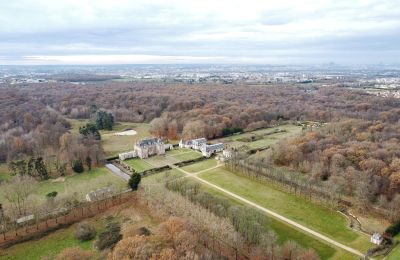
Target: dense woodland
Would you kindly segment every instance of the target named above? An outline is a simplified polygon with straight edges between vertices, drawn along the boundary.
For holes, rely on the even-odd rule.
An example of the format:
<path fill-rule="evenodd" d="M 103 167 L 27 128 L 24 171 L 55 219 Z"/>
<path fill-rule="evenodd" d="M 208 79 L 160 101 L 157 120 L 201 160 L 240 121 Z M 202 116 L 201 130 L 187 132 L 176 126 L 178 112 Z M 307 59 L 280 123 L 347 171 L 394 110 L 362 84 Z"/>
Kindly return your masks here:
<path fill-rule="evenodd" d="M 271 86 L 213 85 L 180 85 L 153 83 L 129 83 L 105 81 L 87 84 L 51 83 L 20 86 L 10 86 L 4 85 L 0 87 L 1 106 L 0 111 L 0 161 L 12 161 L 29 157 L 42 158 L 48 167 L 57 168 L 59 161 L 71 164 L 77 160 L 85 162 L 88 156 L 93 163 L 100 163 L 103 154 L 99 137 L 92 135 L 73 135 L 69 132 L 70 126 L 65 118 L 92 118 L 94 109 L 112 113 L 111 121 L 151 122 L 151 130 L 153 134 L 172 138 L 205 136 L 209 138 L 219 137 L 234 128 L 249 130 L 276 124 L 280 120 L 310 120 L 330 123 L 326 127 L 286 141 L 274 148 L 271 157 L 262 159 L 279 166 L 289 167 L 315 179 L 325 181 L 332 178 L 343 179 L 347 184 L 344 190 L 346 195 L 363 198 L 370 202 L 383 202 L 393 200 L 400 191 L 399 135 L 400 131 L 400 99 L 383 98 L 358 91 L 335 87 Z"/>
<path fill-rule="evenodd" d="M 330 124 L 314 132 L 309 132 L 299 136 L 282 141 L 272 148 L 272 152 L 267 160 L 278 166 L 286 166 L 299 172 L 307 177 L 311 183 L 322 181 L 327 182 L 331 181 L 332 187 L 336 186 L 337 192 L 350 197 L 355 197 L 362 209 L 371 203 L 388 210 L 392 218 L 400 218 L 400 151 L 399 147 L 400 133 L 400 124 L 383 116 L 378 120 L 373 121 L 359 120 L 348 120 Z"/>

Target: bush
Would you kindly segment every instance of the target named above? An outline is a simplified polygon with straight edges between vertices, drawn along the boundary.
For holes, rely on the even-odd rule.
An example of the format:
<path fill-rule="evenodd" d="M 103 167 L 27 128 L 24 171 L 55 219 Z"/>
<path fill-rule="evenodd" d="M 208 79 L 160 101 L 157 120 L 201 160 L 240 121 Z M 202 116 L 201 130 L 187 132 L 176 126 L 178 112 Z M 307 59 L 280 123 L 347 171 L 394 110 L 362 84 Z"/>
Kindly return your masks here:
<path fill-rule="evenodd" d="M 83 164 L 81 160 L 77 160 L 73 161 L 73 163 L 72 168 L 74 172 L 78 173 L 82 173 L 84 170 Z"/>
<path fill-rule="evenodd" d="M 83 222 L 78 225 L 75 231 L 75 238 L 81 241 L 87 241 L 92 239 L 96 236 L 96 232 L 95 228 L 87 223 Z"/>
<path fill-rule="evenodd" d="M 128 182 L 129 187 L 134 191 L 138 189 L 139 184 L 141 180 L 141 175 L 138 173 L 133 173 L 130 178 Z"/>
<path fill-rule="evenodd" d="M 96 243 L 96 245 L 99 250 L 103 250 L 107 248 L 113 248 L 116 244 L 118 241 L 122 239 L 120 224 L 116 222 L 111 222 L 107 224 L 106 229 L 104 232 L 100 233 L 99 237 Z"/>
<path fill-rule="evenodd" d="M 393 237 L 400 233 L 400 220 L 397 220 L 397 221 L 388 227 L 385 231 L 386 234 L 392 237 Z"/>
<path fill-rule="evenodd" d="M 94 258 L 94 254 L 92 252 L 86 251 L 78 247 L 74 247 L 72 248 L 68 248 L 63 250 L 55 259 L 58 260 L 89 260 Z"/>
<path fill-rule="evenodd" d="M 51 192 L 47 194 L 46 193 L 46 197 L 51 198 L 55 198 L 58 194 L 58 192 L 56 191 L 52 191 L 54 192 Z"/>

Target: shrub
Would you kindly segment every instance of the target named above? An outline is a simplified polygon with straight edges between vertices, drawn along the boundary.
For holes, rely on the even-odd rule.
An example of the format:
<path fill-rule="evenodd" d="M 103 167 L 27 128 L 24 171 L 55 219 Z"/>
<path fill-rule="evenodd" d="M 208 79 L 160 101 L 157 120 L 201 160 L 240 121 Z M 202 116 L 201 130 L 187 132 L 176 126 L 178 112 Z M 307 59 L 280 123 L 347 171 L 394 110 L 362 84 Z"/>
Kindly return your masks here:
<path fill-rule="evenodd" d="M 85 222 L 83 222 L 78 225 L 75 231 L 75 238 L 81 241 L 87 241 L 93 239 L 96 235 L 96 231 L 94 227 L 89 224 Z"/>
<path fill-rule="evenodd" d="M 128 182 L 129 187 L 134 191 L 138 189 L 139 184 L 141 180 L 141 175 L 138 173 L 133 173 L 130 178 Z"/>
<path fill-rule="evenodd" d="M 400 233 L 400 220 L 397 220 L 397 221 L 388 227 L 385 231 L 386 234 L 392 237 L 393 237 Z"/>
<path fill-rule="evenodd" d="M 81 160 L 74 160 L 73 163 L 72 168 L 74 172 L 78 173 L 82 173 L 84 170 L 83 164 Z"/>
<path fill-rule="evenodd" d="M 113 248 L 116 244 L 116 243 L 122 239 L 121 230 L 120 224 L 116 222 L 109 222 L 106 227 L 106 229 L 104 232 L 100 233 L 99 237 L 96 243 L 96 245 L 99 250 L 103 250 L 107 248 Z"/>
<path fill-rule="evenodd" d="M 89 260 L 94 258 L 94 254 L 92 252 L 86 251 L 78 247 L 74 247 L 72 248 L 67 248 L 60 253 L 55 259 L 58 260 Z"/>
<path fill-rule="evenodd" d="M 46 193 L 46 197 L 51 198 L 55 198 L 58 194 L 58 192 L 57 191 L 53 191 L 51 192 L 47 194 Z"/>

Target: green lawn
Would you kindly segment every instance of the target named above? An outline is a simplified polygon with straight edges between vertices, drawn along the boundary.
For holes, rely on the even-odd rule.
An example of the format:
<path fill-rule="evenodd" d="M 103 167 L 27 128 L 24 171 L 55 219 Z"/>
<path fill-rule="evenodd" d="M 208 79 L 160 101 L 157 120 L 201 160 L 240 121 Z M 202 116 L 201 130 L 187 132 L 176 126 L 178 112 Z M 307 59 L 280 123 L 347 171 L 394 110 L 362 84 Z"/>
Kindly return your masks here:
<path fill-rule="evenodd" d="M 314 230 L 324 234 L 342 243 L 358 249 L 364 253 L 371 245 L 367 236 L 359 233 L 350 229 L 346 218 L 337 212 L 325 207 L 310 202 L 305 199 L 279 190 L 270 185 L 266 184 L 244 177 L 236 175 L 222 168 L 218 168 L 202 173 L 199 177 L 216 184 L 226 189 L 244 197 L 278 213 L 304 225 Z"/>
<path fill-rule="evenodd" d="M 115 156 L 122 152 L 133 150 L 134 145 L 137 141 L 146 137 L 150 137 L 152 136 L 149 132 L 149 124 L 145 123 L 118 122 L 117 122 L 113 127 L 113 131 L 101 130 L 100 132 L 102 140 L 102 144 L 105 152 L 107 156 Z M 90 121 L 87 119 L 81 119 L 83 120 L 75 119 L 68 119 L 72 126 L 71 133 L 78 134 L 79 132 L 79 127 L 84 125 Z M 114 133 L 123 131 L 129 129 L 136 130 L 137 134 L 133 136 L 115 136 Z"/>
<path fill-rule="evenodd" d="M 201 153 L 188 149 L 174 148 L 176 149 L 174 149 L 170 151 L 166 151 L 166 154 L 162 155 L 152 156 L 146 159 L 144 159 L 145 162 L 154 167 L 160 167 L 177 163 L 188 160 L 196 159 L 197 158 L 202 157 Z"/>
<path fill-rule="evenodd" d="M 150 184 L 160 184 L 166 181 L 167 180 L 173 179 L 184 176 L 185 174 L 175 169 L 170 169 L 172 170 L 169 170 L 158 173 L 143 177 L 141 182 L 143 185 Z"/>
<path fill-rule="evenodd" d="M 201 152 L 193 151 L 194 150 L 186 152 L 180 154 L 172 155 L 176 160 L 181 161 L 186 161 L 196 159 L 204 156 L 200 153 Z"/>
<path fill-rule="evenodd" d="M 387 257 L 386 260 L 396 260 L 400 259 L 400 239 L 400 235 L 395 236 L 394 238 L 397 242 L 398 243 L 395 247 L 390 253 Z"/>
<path fill-rule="evenodd" d="M 243 146 L 248 146 L 253 149 L 263 148 L 271 145 L 276 143 L 280 140 L 293 135 L 300 133 L 302 129 L 300 126 L 293 125 L 289 124 L 285 124 L 280 126 L 269 128 L 262 129 L 231 136 L 223 138 L 217 140 L 224 143 L 228 146 L 237 148 Z M 266 135 L 262 139 L 254 141 L 247 142 L 242 140 L 244 138 L 248 138 L 255 135 Z M 286 130 L 285 132 L 273 133 L 278 129 L 282 130 Z"/>
<path fill-rule="evenodd" d="M 68 228 L 56 231 L 48 235 L 41 239 L 22 243 L 7 249 L 4 251 L 5 255 L 1 256 L 0 252 L 0 259 L 15 260 L 40 260 L 47 255 L 52 257 L 48 259 L 52 259 L 64 249 L 68 247 L 81 247 L 82 249 L 89 250 L 91 249 L 94 240 L 90 241 L 81 242 L 74 237 L 74 228 Z"/>
<path fill-rule="evenodd" d="M 10 173 L 8 169 L 8 167 L 6 163 L 0 163 L 0 182 L 6 180 L 10 179 L 11 177 Z"/>
<path fill-rule="evenodd" d="M 324 242 L 314 238 L 301 231 L 290 226 L 276 219 L 267 217 L 268 219 L 268 224 L 264 228 L 273 230 L 277 236 L 277 242 L 281 245 L 285 242 L 289 240 L 293 240 L 303 248 L 311 248 L 315 250 L 321 259 L 327 259 L 348 260 L 352 259 L 354 260 L 358 258 L 344 250 L 338 249 L 328 245 Z M 240 201 L 219 191 L 205 185 L 201 184 L 201 189 L 212 194 L 228 199 L 231 203 L 243 206 L 248 206 Z"/>
<path fill-rule="evenodd" d="M 109 185 L 113 185 L 117 190 L 124 189 L 126 188 L 126 183 L 122 179 L 111 173 L 110 173 L 108 169 L 104 167 L 96 168 L 90 171 L 79 174 L 75 174 L 71 176 L 66 177 L 65 180 L 60 179 L 59 181 L 52 179 L 44 181 L 40 181 L 35 191 L 31 196 L 32 200 L 38 203 L 43 203 L 46 199 L 45 195 L 53 191 L 57 191 L 58 193 L 57 197 L 61 198 L 62 197 L 70 196 L 75 193 L 78 197 L 78 198 L 83 200 L 86 194 L 90 191 L 105 187 Z M 0 192 L 0 200 L 4 199 L 3 198 Z"/>
<path fill-rule="evenodd" d="M 217 160 L 213 159 L 206 159 L 208 160 L 203 160 L 203 161 L 192 164 L 182 167 L 182 169 L 192 173 L 207 169 L 217 166 Z"/>
<path fill-rule="evenodd" d="M 130 166 L 137 172 L 141 172 L 154 168 L 154 166 L 153 166 L 144 160 L 143 160 L 139 158 L 136 158 L 132 159 L 126 160 L 123 162 Z"/>

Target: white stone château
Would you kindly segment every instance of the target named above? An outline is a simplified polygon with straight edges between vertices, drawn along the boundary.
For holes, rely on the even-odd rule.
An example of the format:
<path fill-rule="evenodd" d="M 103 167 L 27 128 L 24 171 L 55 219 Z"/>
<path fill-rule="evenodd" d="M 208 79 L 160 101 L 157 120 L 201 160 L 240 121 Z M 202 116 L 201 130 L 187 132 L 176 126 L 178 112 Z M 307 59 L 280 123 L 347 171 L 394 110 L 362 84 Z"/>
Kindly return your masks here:
<path fill-rule="evenodd" d="M 172 149 L 172 145 L 170 144 L 165 144 L 160 138 L 152 137 L 153 138 L 149 138 L 143 139 L 137 142 L 134 147 L 134 150 L 132 151 L 127 152 L 119 154 L 119 158 L 121 161 L 132 158 L 138 157 L 142 159 L 148 158 L 148 157 L 156 155 L 160 155 L 165 154 L 165 151 L 168 150 Z"/>
<path fill-rule="evenodd" d="M 148 138 L 140 141 L 135 144 L 134 149 L 137 153 L 137 156 L 143 159 L 147 158 L 154 155 L 160 155 L 165 154 L 165 145 L 163 141 L 159 138 Z"/>

